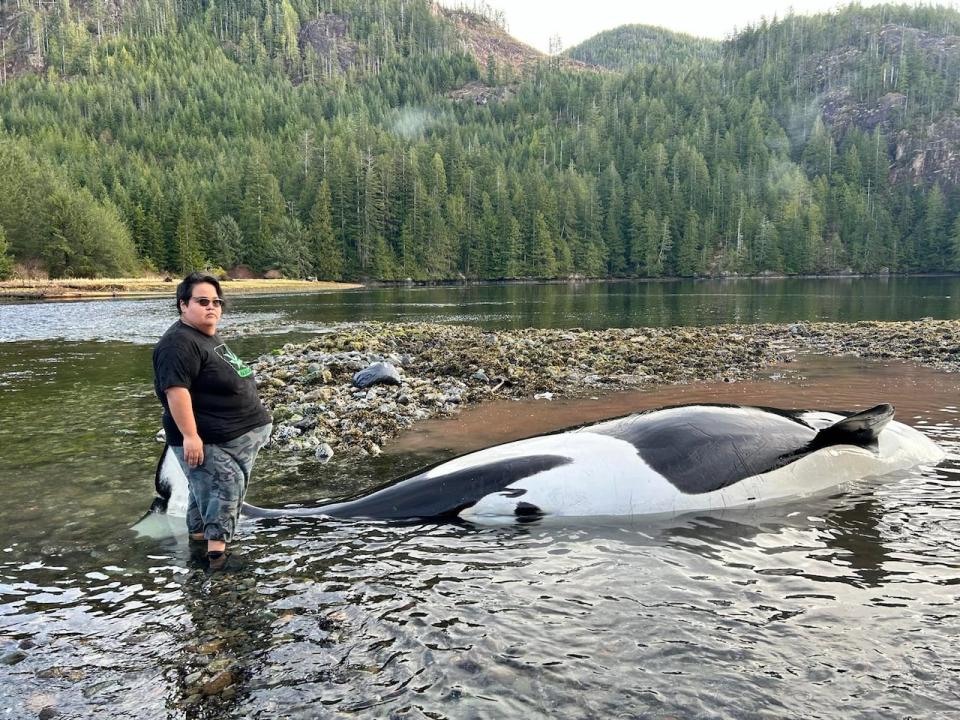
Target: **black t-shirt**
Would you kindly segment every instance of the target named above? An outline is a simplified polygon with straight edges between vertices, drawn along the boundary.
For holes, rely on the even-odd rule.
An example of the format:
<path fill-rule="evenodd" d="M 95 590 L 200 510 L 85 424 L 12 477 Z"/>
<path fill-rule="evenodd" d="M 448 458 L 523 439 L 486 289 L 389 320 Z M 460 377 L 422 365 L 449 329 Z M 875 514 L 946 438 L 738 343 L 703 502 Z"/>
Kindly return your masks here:
<path fill-rule="evenodd" d="M 163 422 L 168 444 L 182 447 L 183 437 L 171 415 L 165 391 L 174 386 L 184 387 L 190 392 L 198 433 L 204 443 L 220 443 L 229 441 L 255 428 L 271 422 L 271 417 L 260 401 L 252 370 L 237 357 L 217 335 L 209 336 L 178 320 L 165 333 L 154 348 L 153 359 L 155 391 L 164 407 Z"/>

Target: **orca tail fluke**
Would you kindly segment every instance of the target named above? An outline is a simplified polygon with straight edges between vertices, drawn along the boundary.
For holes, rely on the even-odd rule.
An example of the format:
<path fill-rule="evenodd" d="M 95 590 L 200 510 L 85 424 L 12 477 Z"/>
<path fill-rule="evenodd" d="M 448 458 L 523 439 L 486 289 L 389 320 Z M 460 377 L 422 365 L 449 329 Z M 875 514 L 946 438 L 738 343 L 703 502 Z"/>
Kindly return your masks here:
<path fill-rule="evenodd" d="M 873 450 L 877 450 L 879 434 L 894 417 L 895 409 L 892 405 L 884 403 L 851 415 L 820 431 L 811 443 L 813 450 L 834 445 L 853 445 Z"/>

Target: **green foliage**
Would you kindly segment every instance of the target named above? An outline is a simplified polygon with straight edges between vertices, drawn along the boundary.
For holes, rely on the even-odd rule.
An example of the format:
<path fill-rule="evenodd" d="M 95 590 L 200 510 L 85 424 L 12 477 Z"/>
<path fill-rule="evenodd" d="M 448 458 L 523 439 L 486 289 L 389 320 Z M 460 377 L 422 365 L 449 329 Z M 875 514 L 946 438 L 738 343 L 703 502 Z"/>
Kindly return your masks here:
<path fill-rule="evenodd" d="M 4 186 L 0 196 L 0 223 L 10 238 L 10 250 L 17 261 L 36 259 L 43 261 L 51 277 L 123 276 L 137 273 L 139 265 L 129 232 L 109 198 L 99 203 L 88 189 L 71 185 L 53 169 L 32 159 L 20 143 L 0 138 L 0 177 Z"/>
<path fill-rule="evenodd" d="M 536 69 L 486 105 L 449 99 L 448 92 L 482 76 L 475 61 L 463 53 L 454 28 L 424 0 L 258 0 L 128 3 L 115 7 L 99 0 L 84 5 L 23 3 L 11 43 L 44 69 L 0 85 L 0 222 L 16 261 L 41 260 L 52 274 L 123 274 L 144 266 L 180 272 L 209 263 L 327 279 L 693 275 L 717 273 L 944 270 L 958 267 L 958 194 L 953 188 L 891 185 L 888 134 L 952 112 L 960 79 L 960 58 L 937 49 L 933 33 L 960 33 L 960 14 L 936 8 L 847 8 L 830 15 L 762 23 L 721 44 L 636 26 L 601 34 L 569 55 L 625 71 L 616 73 L 567 72 L 552 62 Z M 910 101 L 870 131 L 837 128 L 817 111 L 816 98 L 842 90 L 868 104 L 893 93 Z M 503 82 L 507 68 L 488 58 L 487 83 Z"/>
<path fill-rule="evenodd" d="M 282 224 L 282 228 L 278 235 L 276 243 L 276 266 L 285 277 L 300 278 L 305 278 L 310 275 L 313 267 L 313 261 L 310 250 L 307 232 L 300 220 L 295 218 L 285 218 Z"/>
<path fill-rule="evenodd" d="M 209 240 L 209 234 L 204 211 L 195 199 L 190 198 L 184 203 L 176 229 L 175 242 L 175 249 L 176 253 L 174 265 L 180 275 L 185 275 L 191 272 L 203 269 L 208 264 L 203 251 Z"/>
<path fill-rule="evenodd" d="M 670 31 L 659 27 L 639 25 L 625 25 L 617 28 L 599 33 L 581 44 L 567 50 L 563 54 L 575 60 L 616 70 L 628 70 L 639 64 L 686 65 L 700 60 L 713 61 L 718 60 L 723 46 L 719 42 Z"/>
<path fill-rule="evenodd" d="M 112 207 L 98 204 L 85 188 L 78 191 L 56 186 L 48 197 L 47 216 L 49 220 L 49 235 L 41 249 L 40 257 L 45 263 L 51 277 L 129 276 L 139 270 L 127 230 Z"/>
<path fill-rule="evenodd" d="M 928 118 L 954 105 L 960 70 L 957 54 L 944 40 L 944 36 L 960 35 L 960 13 L 947 7 L 935 6 L 881 5 L 868 8 L 852 3 L 833 13 L 810 16 L 787 15 L 783 20 L 760 23 L 741 32 L 725 46 L 726 62 L 731 71 L 750 77 L 749 88 L 769 100 L 775 100 L 779 116 L 785 119 L 803 112 L 802 106 L 818 94 L 846 89 L 863 103 L 869 104 L 891 92 L 902 96 L 899 111 L 903 122 Z"/>
<path fill-rule="evenodd" d="M 212 258 L 219 267 L 232 267 L 238 264 L 243 244 L 243 238 L 239 226 L 234 218 L 229 215 L 224 215 L 217 220 L 213 228 L 213 241 L 210 246 Z"/>
<path fill-rule="evenodd" d="M 960 217 L 959 215 L 952 226 L 949 244 L 949 251 L 950 257 L 947 269 L 953 272 L 960 272 Z"/>
<path fill-rule="evenodd" d="M 5 233 L 2 226 L 0 226 L 0 280 L 8 279 L 12 274 L 14 262 L 12 257 L 8 251 L 9 248 Z"/>
<path fill-rule="evenodd" d="M 342 280 L 344 269 L 344 255 L 342 246 L 335 236 L 333 229 L 329 183 L 324 179 L 321 184 L 311 212 L 309 231 L 309 238 L 312 254 L 312 264 L 319 278 L 327 280 Z"/>

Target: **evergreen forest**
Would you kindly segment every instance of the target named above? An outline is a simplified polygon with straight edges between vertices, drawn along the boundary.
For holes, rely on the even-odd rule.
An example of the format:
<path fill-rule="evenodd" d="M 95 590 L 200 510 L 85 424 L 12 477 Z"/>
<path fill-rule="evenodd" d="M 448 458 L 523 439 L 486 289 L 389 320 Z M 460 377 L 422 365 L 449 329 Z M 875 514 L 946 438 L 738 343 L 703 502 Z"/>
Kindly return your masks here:
<path fill-rule="evenodd" d="M 562 54 L 519 67 L 493 52 L 479 58 L 463 39 L 463 25 L 502 33 L 502 20 L 483 8 L 449 10 L 421 0 L 6 0 L 0 13 L 0 277 L 19 270 L 56 277 L 121 276 L 210 268 L 328 279 L 416 280 L 960 271 L 960 192 L 949 154 L 909 163 L 924 147 L 960 141 L 960 13 L 943 7 L 851 6 L 827 15 L 764 20 L 719 43 L 640 26 L 614 29 Z"/>

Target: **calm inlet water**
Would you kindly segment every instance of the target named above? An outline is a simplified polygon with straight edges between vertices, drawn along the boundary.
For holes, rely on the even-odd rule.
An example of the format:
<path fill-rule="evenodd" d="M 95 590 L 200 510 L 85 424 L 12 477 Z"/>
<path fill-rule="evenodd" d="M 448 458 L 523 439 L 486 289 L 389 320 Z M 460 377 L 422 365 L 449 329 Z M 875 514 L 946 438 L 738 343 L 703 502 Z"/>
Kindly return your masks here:
<path fill-rule="evenodd" d="M 150 502 L 158 414 L 150 383 L 148 346 L 172 320 L 172 302 L 144 301 L 0 305 L 0 599 L 0 718 L 36 718 L 45 707 L 76 718 L 287 717 L 453 718 L 722 717 L 940 718 L 957 715 L 960 699 L 956 642 L 960 627 L 960 377 L 900 363 L 873 363 L 844 358 L 799 358 L 750 383 L 693 385 L 569 402 L 498 402 L 417 428 L 375 460 L 336 459 L 326 466 L 267 453 L 258 465 L 251 501 L 265 505 L 310 501 L 367 486 L 453 454 L 535 432 L 678 402 L 739 402 L 790 407 L 861 408 L 885 400 L 898 405 L 898 418 L 930 433 L 951 455 L 941 466 L 863 482 L 814 498 L 765 510 L 647 521 L 540 523 L 516 528 L 299 520 L 242 524 L 243 572 L 208 576 L 192 568 L 187 548 L 175 540 L 138 539 L 128 529 Z M 248 358 L 337 321 L 367 319 L 469 322 L 490 327 L 655 325 L 814 320 L 960 318 L 960 280 L 932 278 L 913 280 L 612 284 L 421 289 L 238 299 L 230 309 L 231 323 L 253 333 L 233 343 Z M 199 670 L 228 668 L 237 684 L 224 698 L 189 704 Z"/>

